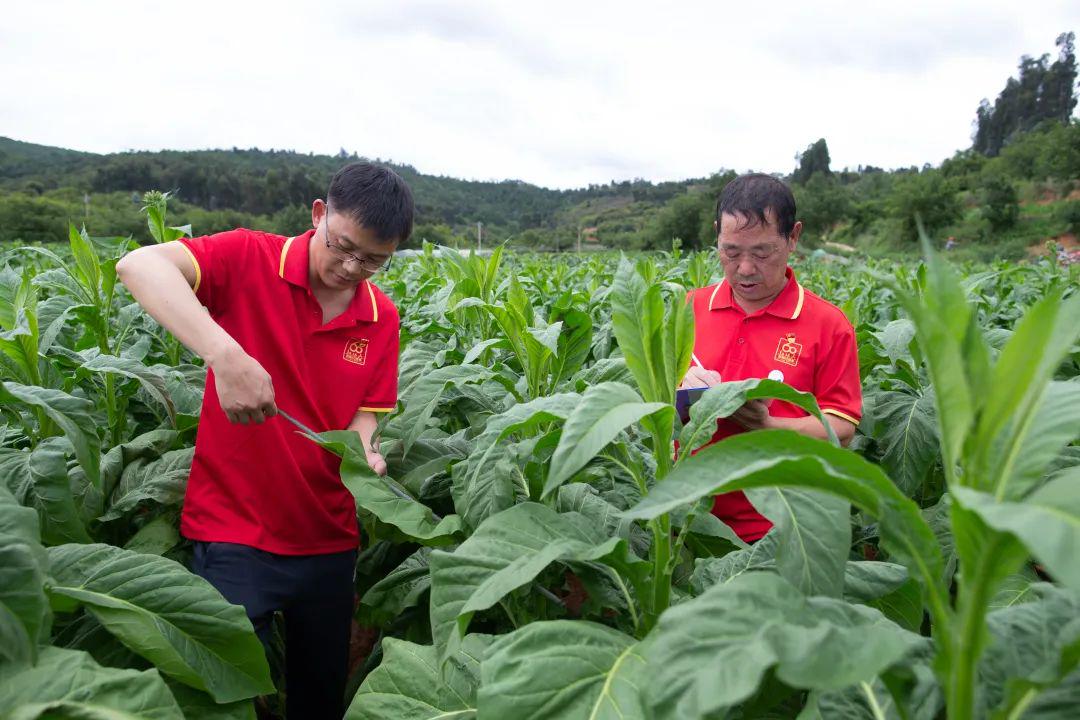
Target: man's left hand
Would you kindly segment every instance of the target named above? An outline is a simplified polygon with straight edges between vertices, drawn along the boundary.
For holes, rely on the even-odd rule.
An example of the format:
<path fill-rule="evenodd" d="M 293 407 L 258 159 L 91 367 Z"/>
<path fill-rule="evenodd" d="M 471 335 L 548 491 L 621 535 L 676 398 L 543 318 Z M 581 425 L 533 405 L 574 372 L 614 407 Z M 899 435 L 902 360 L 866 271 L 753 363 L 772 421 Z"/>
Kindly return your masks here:
<path fill-rule="evenodd" d="M 385 476 L 387 473 L 387 464 L 385 459 L 380 453 L 373 451 L 368 451 L 366 454 L 366 458 L 369 465 L 376 474 L 380 476 Z"/>
<path fill-rule="evenodd" d="M 747 430 L 754 430 L 770 428 L 772 419 L 766 402 L 762 400 L 750 400 L 733 413 L 729 418 Z"/>

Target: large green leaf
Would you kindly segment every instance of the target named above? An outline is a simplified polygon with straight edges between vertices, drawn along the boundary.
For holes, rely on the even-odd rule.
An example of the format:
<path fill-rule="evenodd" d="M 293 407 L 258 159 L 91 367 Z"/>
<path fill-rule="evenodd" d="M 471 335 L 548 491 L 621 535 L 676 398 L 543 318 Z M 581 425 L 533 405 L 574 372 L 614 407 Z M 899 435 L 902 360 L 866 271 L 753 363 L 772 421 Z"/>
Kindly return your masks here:
<path fill-rule="evenodd" d="M 230 702 L 274 691 L 263 649 L 242 607 L 228 604 L 209 583 L 175 562 L 158 556 L 140 554 L 105 545 L 64 545 L 48 549 L 53 580 L 49 590 L 55 606 L 65 610 L 81 603 L 127 646 L 155 664 L 164 673 L 213 696 L 217 702 Z"/>
<path fill-rule="evenodd" d="M 179 507 L 183 499 L 195 449 L 189 447 L 166 452 L 155 460 L 135 459 L 124 467 L 119 483 L 115 489 L 108 510 L 99 519 L 103 522 L 121 518 L 142 504 L 152 502 L 165 506 Z"/>
<path fill-rule="evenodd" d="M 1014 466 L 1033 424 L 1047 385 L 1060 364 L 1080 335 L 1080 293 L 1062 303 L 1059 292 L 1052 292 L 1032 307 L 1017 325 L 1013 335 L 1001 353 L 993 371 L 993 392 L 989 393 L 977 429 L 976 446 L 980 452 L 974 470 L 973 486 L 989 491 L 998 499 L 1011 499 L 1019 495 L 1010 488 Z M 1048 463 L 1052 457 L 1044 457 Z"/>
<path fill-rule="evenodd" d="M 396 425 L 402 429 L 403 453 L 407 455 L 411 447 L 427 427 L 428 422 L 444 393 L 450 388 L 460 384 L 483 382 L 492 376 L 491 370 L 478 365 L 450 365 L 432 370 L 420 376 L 407 390 L 401 399 L 405 406 L 404 411 L 395 420 Z"/>
<path fill-rule="evenodd" d="M 880 341 L 884 353 L 893 364 L 900 360 L 906 360 L 910 362 L 912 358 L 910 346 L 915 334 L 915 327 L 909 319 L 901 319 L 888 322 L 881 331 L 871 333 Z"/>
<path fill-rule="evenodd" d="M 602 531 L 605 536 L 622 538 L 630 541 L 633 548 L 649 542 L 646 532 L 629 520 L 621 516 L 618 508 L 603 498 L 594 487 L 585 483 L 570 483 L 559 488 L 555 506 L 560 513 L 573 512 L 579 513 L 589 519 Z"/>
<path fill-rule="evenodd" d="M 579 392 L 583 392 L 588 387 L 603 382 L 613 382 L 628 383 L 633 382 L 633 377 L 626 365 L 625 359 L 621 357 L 601 359 L 578 372 L 571 380 L 571 386 Z"/>
<path fill-rule="evenodd" d="M 60 544 L 68 542 L 91 542 L 74 499 L 68 473 L 66 453 L 71 446 L 65 438 L 48 438 L 30 450 L 0 449 L 0 476 L 10 490 L 21 503 L 36 510 L 41 524 L 41 540 L 46 544 Z"/>
<path fill-rule="evenodd" d="M 157 369 L 147 366 L 136 360 L 108 355 L 100 354 L 92 357 L 83 364 L 83 369 L 99 373 L 111 373 L 137 380 L 147 393 L 163 406 L 171 424 L 175 425 L 175 405 L 166 384 L 166 378 Z"/>
<path fill-rule="evenodd" d="M 812 394 L 798 391 L 786 384 L 768 379 L 751 378 L 743 381 L 724 382 L 705 391 L 699 400 L 690 406 L 690 420 L 681 431 L 679 438 L 680 449 L 684 456 L 708 442 L 716 431 L 716 420 L 731 415 L 748 401 L 758 399 L 779 399 L 795 405 L 821 421 L 828 435 L 834 443 L 838 444 L 832 426 L 825 418 Z"/>
<path fill-rule="evenodd" d="M 124 545 L 124 549 L 143 554 L 163 555 L 181 542 L 175 514 L 162 514 L 141 527 Z"/>
<path fill-rule="evenodd" d="M 0 292 L 0 353 L 10 358 L 18 369 L 16 377 L 26 382 L 33 382 L 38 376 L 39 353 L 43 352 L 39 334 L 37 300 L 37 293 L 32 284 L 32 271 L 30 267 L 24 268 L 21 277 L 6 266 L 0 269 L 0 284 L 4 285 Z"/>
<path fill-rule="evenodd" d="M 552 458 L 543 492 L 544 497 L 552 493 L 597 455 L 626 428 L 653 413 L 669 408 L 668 404 L 656 402 L 647 403 L 629 386 L 618 383 L 601 383 L 588 389 L 565 422 L 559 443 Z"/>
<path fill-rule="evenodd" d="M 71 701 L 62 700 L 45 703 L 34 703 L 21 706 L 11 713 L 4 716 L 5 720 L 140 720 L 137 716 L 103 706 Z"/>
<path fill-rule="evenodd" d="M 695 321 L 693 307 L 682 286 L 674 285 L 674 295 L 663 321 L 662 345 L 663 351 L 663 373 L 659 379 L 662 389 L 667 389 L 668 394 L 655 399 L 670 403 L 674 402 L 674 391 L 684 378 L 691 362 L 695 333 Z"/>
<path fill-rule="evenodd" d="M 105 505 L 105 499 L 111 497 L 123 477 L 125 469 L 137 463 L 144 465 L 155 460 L 171 449 L 177 449 L 181 434 L 174 429 L 158 428 L 135 437 L 111 448 L 103 455 L 101 463 L 101 487 L 88 491 L 88 495 L 82 498 L 84 516 L 95 519 L 108 509 Z"/>
<path fill-rule="evenodd" d="M 476 696 L 480 673 L 480 663 L 491 638 L 483 635 L 470 635 L 465 637 L 459 650 L 448 660 L 446 673 L 440 673 L 438 654 L 435 647 L 418 645 L 393 638 L 383 640 L 384 657 L 380 665 L 366 677 L 345 715 L 346 720 L 466 720 L 476 717 Z"/>
<path fill-rule="evenodd" d="M 754 570 L 771 569 L 775 567 L 775 556 L 778 544 L 777 534 L 772 530 L 762 538 L 748 547 L 719 557 L 697 558 L 691 578 L 691 587 L 695 595 L 701 595 L 712 586 L 728 582 L 743 573 Z"/>
<path fill-rule="evenodd" d="M 992 641 L 981 660 L 979 669 L 982 692 L 980 698 L 984 713 L 997 706 L 996 718 L 1064 718 L 1069 716 L 1047 711 L 1053 706 L 1055 693 L 1051 690 L 1044 699 L 1039 696 L 1074 672 L 1080 662 L 1080 596 L 1041 582 L 1033 587 L 1031 601 L 989 613 L 986 620 Z M 1073 698 L 1077 697 L 1076 689 L 1072 689 Z"/>
<path fill-rule="evenodd" d="M 33 660 L 38 643 L 47 637 L 51 619 L 51 611 L 44 587 L 49 559 L 40 543 L 38 515 L 31 509 L 21 506 L 4 487 L 0 485 L 0 626 L 0 634 L 4 639 L 4 649 L 0 653 L 0 657 L 6 656 L 11 660 Z"/>
<path fill-rule="evenodd" d="M 75 262 L 73 274 L 83 288 L 85 296 L 88 300 L 97 301 L 101 287 L 102 275 L 101 264 L 89 240 L 84 227 L 81 232 L 75 228 L 74 224 L 69 222 L 69 244 L 72 256 Z"/>
<path fill-rule="evenodd" d="M 590 353 L 593 334 L 593 321 L 587 312 L 570 307 L 555 306 L 550 320 L 562 322 L 562 330 L 558 340 L 557 351 L 551 363 L 551 380 L 553 389 L 578 371 Z"/>
<path fill-rule="evenodd" d="M 867 682 L 923 644 L 923 639 L 896 626 L 874 609 L 829 598 L 806 598 L 781 577 L 768 572 L 745 573 L 665 612 L 644 651 L 649 682 L 646 686 L 647 699 L 657 720 L 717 717 L 754 694 L 769 671 L 789 687 L 816 690 L 839 690 L 860 682 Z"/>
<path fill-rule="evenodd" d="M 397 567 L 376 583 L 363 595 L 361 602 L 388 618 L 395 618 L 408 608 L 417 605 L 424 594 L 430 589 L 431 583 L 429 564 L 430 548 L 422 547 L 407 558 Z"/>
<path fill-rule="evenodd" d="M 1000 485 L 1002 492 L 997 495 L 998 499 L 1016 500 L 1026 495 L 1042 481 L 1049 466 L 1057 459 L 1063 448 L 1080 437 L 1080 382 L 1074 380 L 1070 382 L 1049 382 L 1038 406 L 1030 416 L 1024 436 L 1018 445 L 1006 442 L 994 442 L 991 452 L 993 456 L 992 463 L 1010 464 L 1004 470 Z M 1015 428 L 1010 424 L 1004 432 L 1011 432 Z"/>
<path fill-rule="evenodd" d="M 166 683 L 184 714 L 188 720 L 257 720 L 253 701 L 249 699 L 228 703 L 218 703 L 208 694 L 173 680 L 166 679 Z"/>
<path fill-rule="evenodd" d="M 454 536 L 463 529 L 460 516 L 454 515 L 438 518 L 430 508 L 408 495 L 390 479 L 376 475 L 368 464 L 360 438 L 356 432 L 344 430 L 325 432 L 312 439 L 342 458 L 340 471 L 342 482 L 354 497 L 358 508 L 368 511 L 381 521 L 395 527 L 412 540 L 426 544 L 446 544 L 453 541 Z"/>
<path fill-rule="evenodd" d="M 473 535 L 452 552 L 436 551 L 430 556 L 431 578 L 431 622 L 434 641 L 444 659 L 455 652 L 475 612 L 490 608 L 507 594 L 528 583 L 553 562 L 562 561 L 626 563 L 626 542 L 617 538 L 608 538 L 588 519 L 576 513 L 557 513 L 548 507 L 534 503 L 524 503 L 484 520 Z"/>
<path fill-rule="evenodd" d="M 99 425 L 92 415 L 93 405 L 90 401 L 70 395 L 62 391 L 50 388 L 23 385 L 11 382 L 3 382 L 0 386 L 0 398 L 8 402 L 17 402 L 39 408 L 64 431 L 65 436 L 72 444 L 76 458 L 92 484 L 96 486 L 100 485 L 100 440 L 97 433 Z"/>
<path fill-rule="evenodd" d="M 864 420 L 872 420 L 872 434 L 883 450 L 881 465 L 906 495 L 916 495 L 940 454 L 933 391 L 929 390 L 924 394 L 916 395 L 895 391 L 879 391 L 872 394 L 873 401 L 864 404 Z"/>
<path fill-rule="evenodd" d="M 486 518 L 511 506 L 514 502 L 513 469 L 507 459 L 509 449 L 505 440 L 513 434 L 528 434 L 547 424 L 560 423 L 568 417 L 582 399 L 577 393 L 561 393 L 517 404 L 505 412 L 490 418 L 483 432 L 476 439 L 473 452 L 468 459 L 456 465 L 453 470 L 454 482 L 452 492 L 456 509 L 468 525 L 475 528 Z"/>
<path fill-rule="evenodd" d="M 989 527 L 1015 536 L 1046 567 L 1053 577 L 1075 591 L 1080 592 L 1080 563 L 1076 562 L 1080 554 L 1080 492 L 1076 481 L 1079 474 L 1061 474 L 1020 502 L 995 502 L 994 496 L 969 488 L 955 487 L 952 500 L 978 515 Z"/>
<path fill-rule="evenodd" d="M 102 712 L 110 710 L 149 720 L 183 720 L 184 716 L 169 690 L 156 670 L 141 671 L 101 667 L 85 652 L 48 647 L 42 650 L 37 665 L 20 667 L 0 664 L 0 717 L 43 717 L 41 705 L 56 703 L 71 703 L 58 706 L 52 717 L 114 717 Z M 95 707 L 105 709 L 96 715 Z"/>
<path fill-rule="evenodd" d="M 6 604 L 2 595 L 0 595 L 0 664 L 8 663 L 17 664 L 31 664 L 34 660 L 37 642 L 32 642 L 22 621 Z M 10 562 L 9 552 L 0 551 L 0 558 L 5 562 Z"/>
<path fill-rule="evenodd" d="M 926 288 L 920 297 L 894 285 L 894 291 L 914 323 L 919 348 L 926 362 L 935 394 L 940 439 L 946 473 L 951 475 L 975 418 L 975 407 L 969 378 L 965 371 L 967 365 L 964 344 L 969 329 L 971 313 L 963 290 L 948 263 L 936 256 L 924 241 L 927 263 L 925 267 Z"/>
<path fill-rule="evenodd" d="M 482 682 L 478 698 L 478 709 L 483 717 L 540 720 L 551 718 L 579 718 L 591 720 L 643 720 L 646 716 L 641 706 L 640 689 L 649 684 L 641 651 L 635 638 L 594 622 L 558 620 L 546 622 L 534 622 L 497 640 L 490 648 L 481 666 Z"/>
<path fill-rule="evenodd" d="M 844 578 L 844 598 L 852 602 L 866 602 L 886 595 L 902 587 L 909 580 L 909 574 L 906 568 L 894 563 L 874 561 L 850 561 L 845 565 Z"/>
<path fill-rule="evenodd" d="M 844 589 L 845 566 L 851 543 L 850 504 L 845 500 L 835 495 L 807 489 L 768 487 L 747 490 L 747 497 L 758 510 L 774 524 L 777 546 L 775 557 L 777 571 L 805 594 L 840 597 Z"/>
<path fill-rule="evenodd" d="M 655 285 L 650 286 L 625 256 L 620 259 L 608 297 L 611 305 L 611 324 L 627 365 L 646 401 L 655 401 L 672 396 L 675 385 L 670 388 L 663 387 L 661 377 L 665 370 L 660 364 L 662 357 L 661 334 L 664 320 L 664 305 L 659 286 Z"/>
<path fill-rule="evenodd" d="M 943 560 L 935 537 L 915 504 L 901 493 L 879 468 L 852 452 L 790 431 L 772 430 L 738 434 L 708 447 L 682 462 L 637 505 L 624 515 L 637 519 L 650 519 L 713 494 L 756 487 L 798 487 L 831 493 L 840 496 L 879 520 L 882 545 L 898 560 L 908 567 L 930 597 L 938 621 L 945 621 L 944 591 L 942 586 Z"/>

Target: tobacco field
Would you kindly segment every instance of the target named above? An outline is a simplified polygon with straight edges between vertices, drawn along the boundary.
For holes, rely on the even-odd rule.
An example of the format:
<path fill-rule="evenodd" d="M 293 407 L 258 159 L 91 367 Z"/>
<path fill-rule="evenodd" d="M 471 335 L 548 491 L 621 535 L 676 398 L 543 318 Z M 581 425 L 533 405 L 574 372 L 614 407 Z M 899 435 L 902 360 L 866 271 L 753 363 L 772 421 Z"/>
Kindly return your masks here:
<path fill-rule="evenodd" d="M 715 254 L 461 256 L 427 247 L 374 281 L 396 301 L 402 320 L 399 408 L 380 427 L 389 478 L 370 472 L 356 436 L 339 430 L 311 437 L 342 457 L 342 480 L 355 496 L 364 539 L 357 572 L 357 621 L 378 643 L 354 659 L 348 716 L 351 720 L 813 718 L 895 720 L 1076 718 L 1080 710 L 1080 269 L 1048 262 L 955 267 L 930 251 L 922 264 L 795 262 L 801 284 L 841 307 L 857 328 L 865 417 L 849 448 L 777 430 L 738 434 L 691 456 L 711 435 L 716 422 L 752 398 L 780 398 L 821 416 L 814 399 L 770 379 L 724 383 L 704 394 L 681 427 L 672 404 L 690 360 L 694 326 L 685 293 L 720 279 Z M 116 281 L 115 262 L 135 241 L 88 237 L 73 227 L 66 242 L 0 252 L 0 718 L 254 718 L 253 697 L 284 693 L 275 655 L 268 661 L 244 614 L 186 568 L 191 553 L 176 529 L 198 420 L 204 372 L 198 361 L 145 315 Z M 742 489 L 776 527 L 750 547 L 708 512 L 713 493 Z M 149 243 L 191 231 L 167 226 L 163 205 L 149 206 Z"/>

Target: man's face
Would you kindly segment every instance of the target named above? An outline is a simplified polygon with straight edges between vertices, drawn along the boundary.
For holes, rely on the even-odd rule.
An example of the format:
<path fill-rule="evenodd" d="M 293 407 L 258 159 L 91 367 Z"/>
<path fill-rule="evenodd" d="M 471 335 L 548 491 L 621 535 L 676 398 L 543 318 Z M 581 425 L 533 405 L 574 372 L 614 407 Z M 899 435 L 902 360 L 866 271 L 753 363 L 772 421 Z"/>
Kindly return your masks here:
<path fill-rule="evenodd" d="M 398 241 L 388 242 L 381 241 L 373 230 L 356 222 L 351 215 L 330 210 L 322 200 L 316 200 L 313 206 L 312 219 L 316 229 L 315 241 L 311 250 L 311 268 L 317 281 L 326 289 L 343 290 L 357 285 L 377 272 L 379 267 L 387 262 L 398 245 Z"/>
<path fill-rule="evenodd" d="M 787 239 L 780 235 L 774 213 L 769 209 L 766 213 L 767 222 L 763 224 L 755 221 L 751 225 L 743 215 L 722 214 L 718 235 L 718 249 L 726 280 L 730 285 L 735 298 L 745 311 L 754 312 L 768 305 L 785 286 L 787 261 L 797 242 L 802 228 L 798 222 Z"/>

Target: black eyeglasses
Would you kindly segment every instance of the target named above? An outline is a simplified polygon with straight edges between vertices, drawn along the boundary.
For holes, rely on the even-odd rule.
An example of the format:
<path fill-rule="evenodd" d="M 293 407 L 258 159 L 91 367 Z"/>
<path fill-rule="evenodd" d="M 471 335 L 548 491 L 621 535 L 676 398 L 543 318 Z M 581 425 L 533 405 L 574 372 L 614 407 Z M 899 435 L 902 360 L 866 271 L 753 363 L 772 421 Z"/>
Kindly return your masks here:
<path fill-rule="evenodd" d="M 358 255 L 344 249 L 336 243 L 332 243 L 329 237 L 328 225 L 329 209 L 324 219 L 326 224 L 324 235 L 326 246 L 343 264 L 351 260 L 355 262 L 359 267 L 365 271 L 373 273 L 388 270 L 391 266 L 393 257 L 392 255 L 384 262 L 380 262 L 365 255 Z"/>

